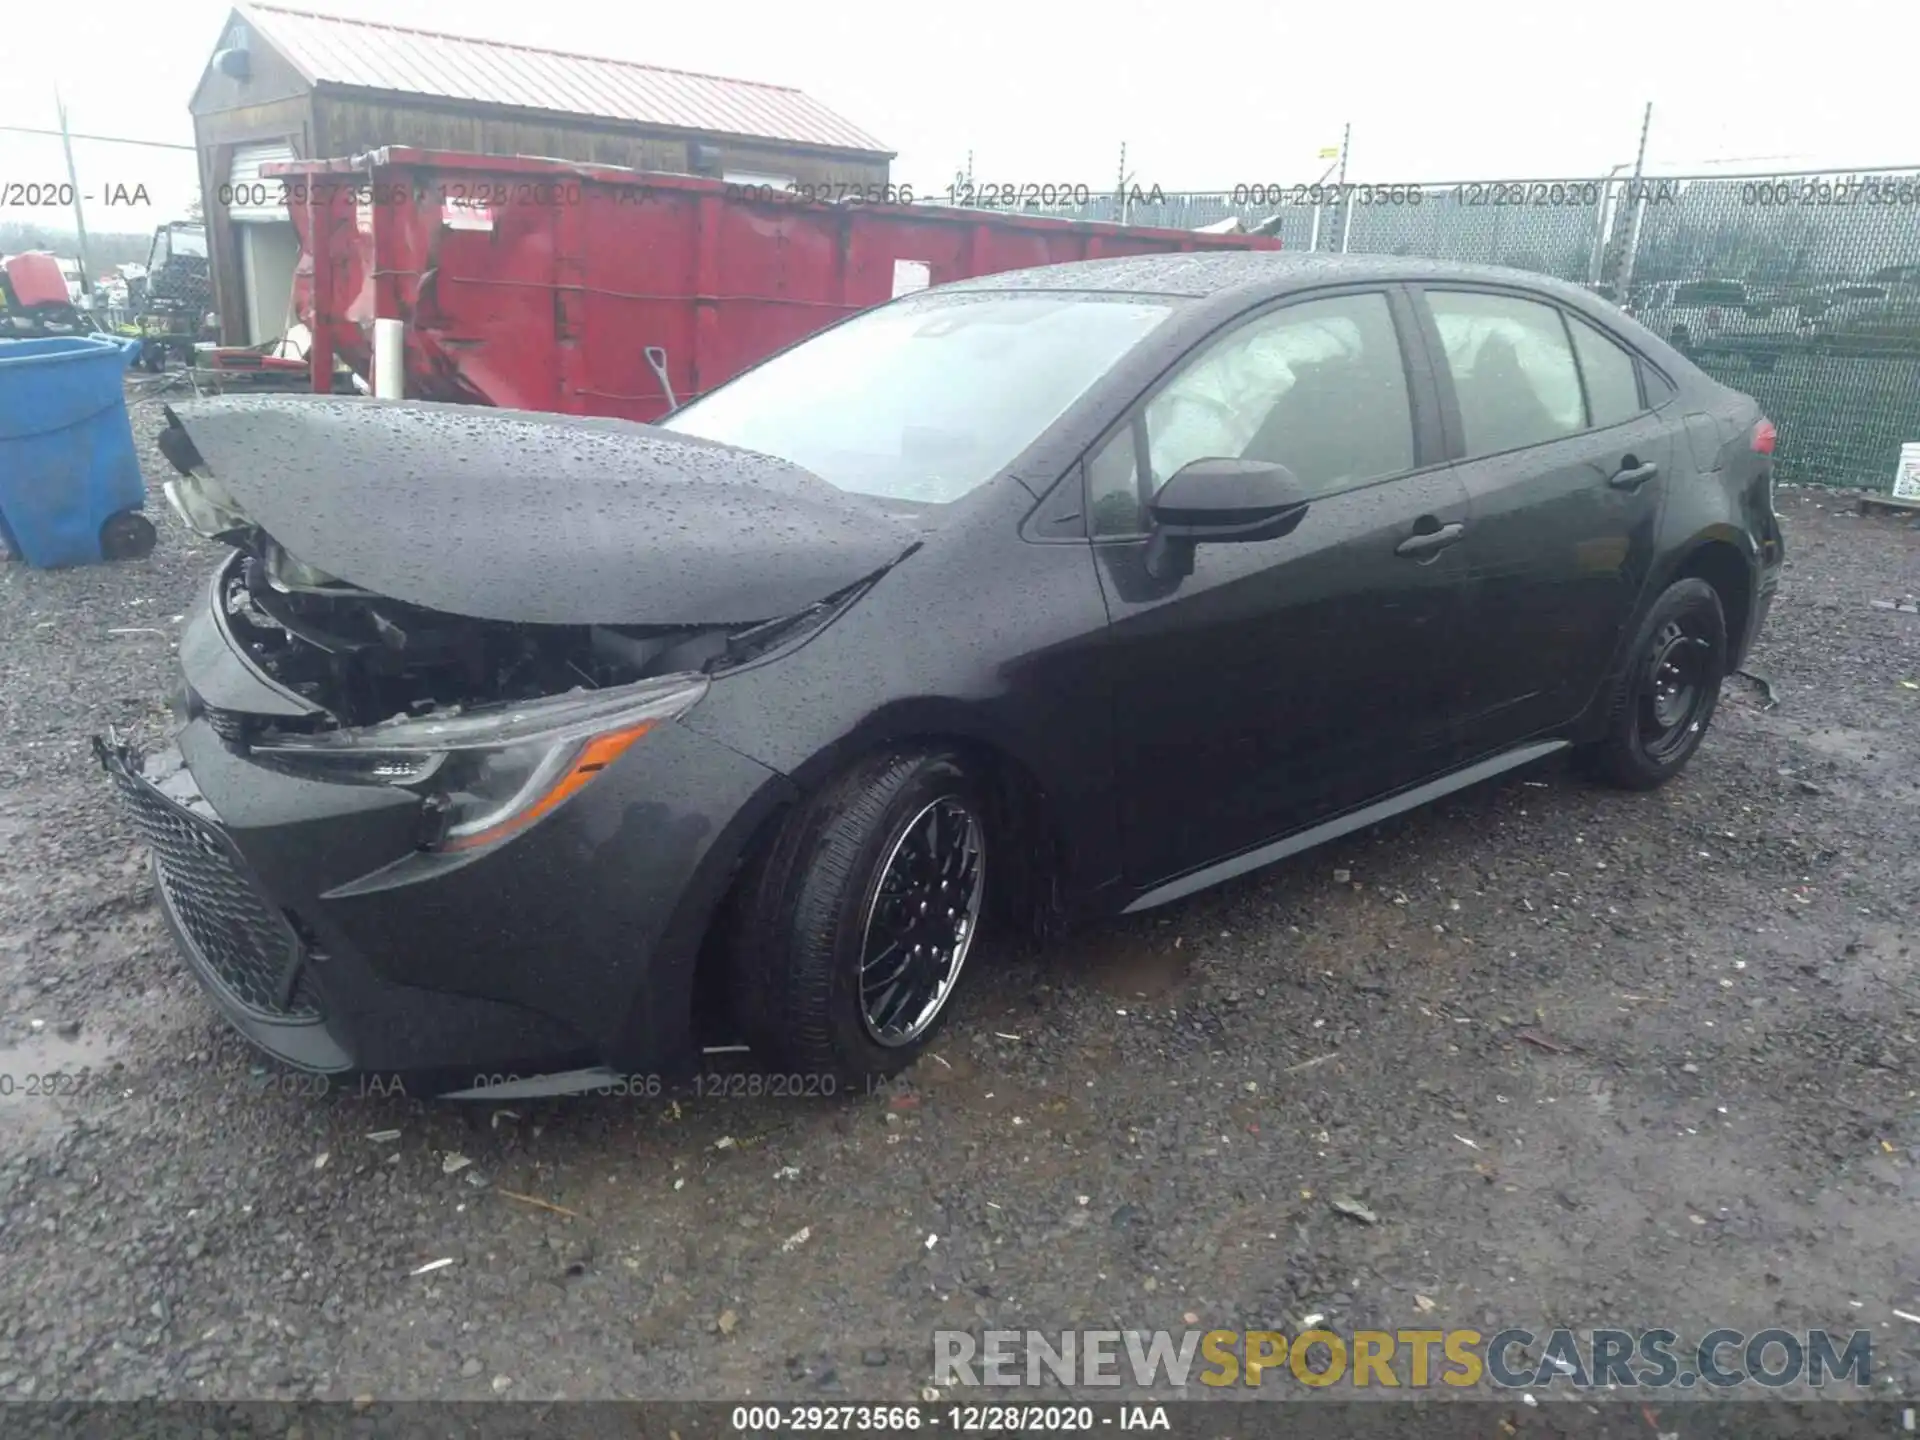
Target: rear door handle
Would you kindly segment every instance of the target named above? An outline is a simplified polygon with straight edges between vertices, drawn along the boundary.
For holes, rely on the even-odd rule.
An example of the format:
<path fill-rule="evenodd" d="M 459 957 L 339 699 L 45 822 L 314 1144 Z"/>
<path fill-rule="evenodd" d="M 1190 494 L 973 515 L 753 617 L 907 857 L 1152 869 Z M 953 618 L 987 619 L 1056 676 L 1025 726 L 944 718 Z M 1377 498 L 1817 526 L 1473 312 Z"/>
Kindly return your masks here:
<path fill-rule="evenodd" d="M 1431 531 L 1414 534 L 1402 541 L 1396 548 L 1395 553 L 1401 556 L 1420 557 L 1436 553 L 1459 539 L 1464 532 L 1465 526 L 1460 522 L 1453 522 Z"/>
<path fill-rule="evenodd" d="M 1621 469 L 1610 477 L 1607 482 L 1613 489 L 1634 490 L 1658 474 L 1658 463 L 1649 462 Z"/>

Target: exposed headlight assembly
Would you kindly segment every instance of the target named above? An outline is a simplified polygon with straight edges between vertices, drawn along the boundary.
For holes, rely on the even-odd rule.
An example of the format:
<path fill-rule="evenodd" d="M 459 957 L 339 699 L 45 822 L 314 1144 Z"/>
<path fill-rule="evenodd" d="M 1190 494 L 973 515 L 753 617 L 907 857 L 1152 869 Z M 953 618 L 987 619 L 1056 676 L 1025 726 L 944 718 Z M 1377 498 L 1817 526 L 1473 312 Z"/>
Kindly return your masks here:
<path fill-rule="evenodd" d="M 278 542 L 264 537 L 260 546 L 267 583 L 279 593 L 347 594 L 358 595 L 366 593 L 313 566 L 290 555 Z"/>
<path fill-rule="evenodd" d="M 252 745 L 250 753 L 267 763 L 305 777 L 350 783 L 395 785 L 424 795 L 440 821 L 428 847 L 453 853 L 494 845 L 538 821 L 585 787 L 649 730 L 688 711 L 710 687 L 707 676 L 689 673 L 444 717 L 402 718 L 356 729 L 279 737 Z"/>
<path fill-rule="evenodd" d="M 224 488 L 208 472 L 200 471 L 165 481 L 163 488 L 169 503 L 181 520 L 191 529 L 208 538 L 218 539 L 249 526 L 251 522 Z"/>

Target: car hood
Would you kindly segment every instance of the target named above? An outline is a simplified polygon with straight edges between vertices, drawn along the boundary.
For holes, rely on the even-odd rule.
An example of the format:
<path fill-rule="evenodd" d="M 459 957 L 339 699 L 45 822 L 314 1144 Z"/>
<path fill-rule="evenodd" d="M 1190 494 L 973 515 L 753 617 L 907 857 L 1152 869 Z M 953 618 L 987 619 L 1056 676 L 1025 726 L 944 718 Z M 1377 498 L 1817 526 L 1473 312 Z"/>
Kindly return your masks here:
<path fill-rule="evenodd" d="M 923 532 L 908 520 L 778 458 L 625 421 L 446 404 L 309 396 L 235 396 L 169 406 L 161 447 L 178 469 L 208 474 L 242 516 L 298 560 L 369 592 L 451 614 L 523 624 L 680 625 L 749 622 L 788 615 L 888 568 L 918 543 Z"/>

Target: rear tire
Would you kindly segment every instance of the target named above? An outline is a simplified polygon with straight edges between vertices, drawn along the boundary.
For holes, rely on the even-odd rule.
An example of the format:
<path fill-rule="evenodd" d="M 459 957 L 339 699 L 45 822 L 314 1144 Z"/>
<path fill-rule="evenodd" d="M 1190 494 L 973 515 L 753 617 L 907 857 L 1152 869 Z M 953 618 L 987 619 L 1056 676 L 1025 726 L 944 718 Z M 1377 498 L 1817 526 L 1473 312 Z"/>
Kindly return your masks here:
<path fill-rule="evenodd" d="M 1628 668 L 1614 695 L 1604 737 L 1581 751 L 1582 766 L 1598 780 L 1626 790 L 1651 790 L 1679 774 L 1704 739 L 1714 713 L 1728 657 L 1725 618 L 1717 591 L 1705 579 L 1689 578 L 1675 582 L 1657 598 L 1640 626 L 1629 652 Z"/>
<path fill-rule="evenodd" d="M 727 921 L 726 951 L 735 1012 L 751 1046 L 791 1071 L 857 1088 L 898 1072 L 920 1056 L 945 1021 L 984 913 L 987 811 L 982 791 L 957 757 L 947 751 L 881 753 L 860 763 L 789 814 L 770 846 L 743 878 Z"/>

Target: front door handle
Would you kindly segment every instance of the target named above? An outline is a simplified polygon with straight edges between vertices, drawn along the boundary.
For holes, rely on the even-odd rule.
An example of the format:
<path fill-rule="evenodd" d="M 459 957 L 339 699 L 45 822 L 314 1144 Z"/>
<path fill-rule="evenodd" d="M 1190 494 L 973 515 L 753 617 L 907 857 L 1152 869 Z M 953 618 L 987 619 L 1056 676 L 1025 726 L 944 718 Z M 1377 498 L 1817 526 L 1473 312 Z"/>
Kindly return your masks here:
<path fill-rule="evenodd" d="M 1632 491 L 1657 475 L 1659 466 L 1655 463 L 1633 464 L 1634 457 L 1627 456 L 1622 469 L 1610 476 L 1607 483 L 1613 488 Z"/>
<path fill-rule="evenodd" d="M 1464 532 L 1464 523 L 1454 522 L 1442 526 L 1434 530 L 1413 534 L 1396 546 L 1396 555 L 1411 557 L 1423 557 L 1436 553 L 1458 540 Z"/>

